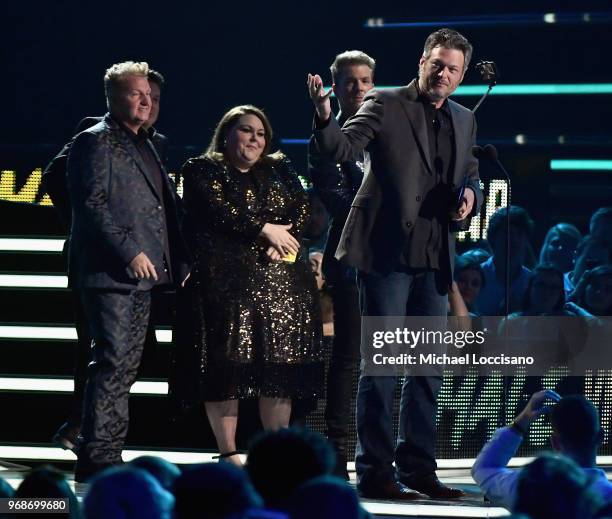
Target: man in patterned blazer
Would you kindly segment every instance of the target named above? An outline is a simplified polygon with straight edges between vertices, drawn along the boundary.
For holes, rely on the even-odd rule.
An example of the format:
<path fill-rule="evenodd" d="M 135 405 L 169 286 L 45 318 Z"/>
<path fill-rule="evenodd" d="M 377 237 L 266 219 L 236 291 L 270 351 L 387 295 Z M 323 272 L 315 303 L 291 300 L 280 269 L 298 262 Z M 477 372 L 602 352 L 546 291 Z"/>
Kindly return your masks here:
<path fill-rule="evenodd" d="M 84 481 L 98 471 L 121 462 L 121 453 L 128 426 L 128 394 L 136 376 L 148 325 L 152 289 L 183 282 L 188 275 L 189 265 L 188 254 L 180 232 L 182 216 L 177 195 L 160 158 L 143 126 L 149 118 L 151 107 L 151 90 L 147 77 L 149 69 L 146 63 L 123 62 L 112 66 L 106 72 L 104 80 L 108 110 L 102 121 L 77 136 L 71 149 L 68 161 L 68 184 L 72 209 L 72 222 L 69 261 L 70 277 L 82 300 L 92 340 L 92 361 L 89 366 L 85 393 L 83 419 L 75 476 L 76 481 Z"/>

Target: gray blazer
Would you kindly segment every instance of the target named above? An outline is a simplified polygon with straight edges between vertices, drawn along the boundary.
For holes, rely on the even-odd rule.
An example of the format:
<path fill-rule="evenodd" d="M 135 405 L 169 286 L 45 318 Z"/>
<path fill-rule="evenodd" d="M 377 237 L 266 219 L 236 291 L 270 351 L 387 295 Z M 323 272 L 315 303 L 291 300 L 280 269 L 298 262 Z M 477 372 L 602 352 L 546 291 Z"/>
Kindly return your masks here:
<path fill-rule="evenodd" d="M 383 91 L 372 90 L 368 93 L 360 110 L 340 129 L 334 117 L 323 128 L 315 125 L 314 136 L 322 153 L 328 154 L 335 162 L 343 162 L 351 159 L 365 148 L 371 153 L 371 168 L 365 177 L 354 199 L 336 251 L 336 258 L 364 272 L 375 271 L 381 273 L 393 271 L 406 248 L 425 245 L 412 242 L 412 228 L 427 193 L 424 193 L 426 176 L 434 174 L 430 158 L 427 129 L 423 107 L 419 100 L 415 79 L 409 86 Z M 468 186 L 474 190 L 476 198 L 472 215 L 478 214 L 483 198 L 479 185 L 478 162 L 471 152 L 476 136 L 476 122 L 472 112 L 449 99 L 455 139 L 455 162 L 451 187 L 457 189 L 462 183 L 464 175 L 468 175 Z M 446 274 L 451 276 L 454 262 L 454 235 L 448 234 L 449 264 L 452 270 Z"/>
<path fill-rule="evenodd" d="M 164 199 L 166 210 L 166 219 L 170 238 L 172 271 L 174 282 L 181 282 L 189 270 L 189 256 L 180 232 L 182 221 L 182 207 L 174 187 L 153 145 L 147 141 L 162 170 L 164 193 L 159 193 L 137 148 L 126 133 L 107 113 L 101 122 L 77 135 L 70 151 L 67 170 L 69 190 L 72 208 L 72 221 L 69 266 L 71 280 L 76 287 L 99 288 L 117 290 L 149 290 L 156 282 L 151 279 L 137 280 L 127 266 L 139 252 L 144 252 L 155 266 L 157 273 L 163 269 L 164 239 Z"/>

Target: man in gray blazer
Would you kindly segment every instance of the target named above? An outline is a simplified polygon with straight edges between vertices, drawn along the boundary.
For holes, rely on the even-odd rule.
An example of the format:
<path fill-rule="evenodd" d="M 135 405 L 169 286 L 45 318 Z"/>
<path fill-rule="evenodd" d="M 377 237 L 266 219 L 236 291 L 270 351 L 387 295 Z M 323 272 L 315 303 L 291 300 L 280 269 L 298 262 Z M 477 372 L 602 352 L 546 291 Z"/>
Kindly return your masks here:
<path fill-rule="evenodd" d="M 461 34 L 449 29 L 440 29 L 427 38 L 419 65 L 419 77 L 405 87 L 383 91 L 372 90 L 366 96 L 361 109 L 340 128 L 331 112 L 328 93 L 324 93 L 321 77 L 308 75 L 308 88 L 316 109 L 314 136 L 321 152 L 337 162 L 349 160 L 365 149 L 370 153 L 371 165 L 354 199 L 336 253 L 338 259 L 357 268 L 362 316 L 445 316 L 447 311 L 447 293 L 452 280 L 455 246 L 452 231 L 457 222 L 477 213 L 482 201 L 478 173 L 478 163 L 471 153 L 476 134 L 476 123 L 471 111 L 448 99 L 461 82 L 472 55 L 472 46 Z M 412 376 L 405 379 L 402 391 L 399 439 L 395 446 L 392 424 L 395 377 L 368 376 L 362 370 L 357 397 L 357 422 L 358 444 L 356 463 L 359 493 L 368 498 L 413 499 L 421 497 L 406 486 L 435 498 L 458 498 L 463 492 L 445 486 L 436 477 L 435 442 L 436 397 L 441 385 L 442 376 Z M 362 358 L 372 354 L 362 337 Z"/>
<path fill-rule="evenodd" d="M 189 270 L 189 256 L 181 235 L 182 216 L 178 197 L 160 158 L 143 126 L 149 118 L 151 107 L 151 91 L 147 76 L 149 69 L 146 63 L 123 62 L 107 69 L 104 81 L 109 111 L 101 122 L 76 136 L 68 161 L 68 185 L 72 210 L 72 222 L 69 261 L 70 278 L 83 303 L 92 341 L 92 361 L 89 366 L 85 393 L 83 419 L 75 479 L 81 482 L 108 466 L 121 463 L 121 453 L 128 426 L 128 396 L 139 366 L 148 323 L 152 289 L 184 282 Z"/>

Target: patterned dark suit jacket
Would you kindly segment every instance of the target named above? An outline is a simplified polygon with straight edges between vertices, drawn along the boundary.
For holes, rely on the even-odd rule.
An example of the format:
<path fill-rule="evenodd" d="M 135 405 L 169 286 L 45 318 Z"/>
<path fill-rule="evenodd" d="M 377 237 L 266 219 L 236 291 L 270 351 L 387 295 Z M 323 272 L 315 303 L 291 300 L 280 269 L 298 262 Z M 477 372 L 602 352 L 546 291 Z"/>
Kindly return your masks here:
<path fill-rule="evenodd" d="M 107 113 L 101 122 L 76 136 L 68 158 L 68 185 L 72 210 L 72 221 L 69 266 L 71 280 L 78 287 L 113 289 L 150 289 L 155 284 L 153 279 L 136 280 L 127 265 L 139 252 L 145 252 L 158 272 L 163 269 L 164 199 L 169 233 L 174 234 L 172 256 L 173 280 L 181 282 L 189 270 L 189 256 L 180 233 L 183 215 L 181 202 L 154 147 L 147 141 L 162 170 L 164 194 L 159 193 L 137 148 L 123 129 Z"/>

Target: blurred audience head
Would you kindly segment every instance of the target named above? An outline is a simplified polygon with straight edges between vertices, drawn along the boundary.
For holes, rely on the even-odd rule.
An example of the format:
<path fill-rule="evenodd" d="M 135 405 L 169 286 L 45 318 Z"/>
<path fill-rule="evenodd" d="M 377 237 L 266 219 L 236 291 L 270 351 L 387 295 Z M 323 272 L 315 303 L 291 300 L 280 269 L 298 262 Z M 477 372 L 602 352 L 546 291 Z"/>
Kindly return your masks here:
<path fill-rule="evenodd" d="M 483 263 L 491 257 L 491 251 L 488 250 L 488 248 L 480 247 L 476 247 L 466 251 L 462 253 L 460 257 L 465 259 L 474 261 L 478 263 Z M 488 246 L 487 242 L 483 240 L 479 240 L 482 242 Z"/>
<path fill-rule="evenodd" d="M 554 449 L 566 455 L 584 467 L 591 467 L 595 462 L 597 449 L 602 440 L 603 435 L 597 410 L 593 404 L 582 395 L 570 395 L 562 398 L 552 409 L 550 416 L 550 420 L 553 432 L 551 439 L 551 443 Z"/>
<path fill-rule="evenodd" d="M 15 492 L 11 485 L 5 480 L 4 479 L 0 477 L 0 498 L 8 498 L 13 496 Z"/>
<path fill-rule="evenodd" d="M 454 277 L 462 297 L 468 308 L 474 304 L 477 299 L 480 292 L 485 283 L 485 278 L 483 270 L 479 262 L 472 255 L 466 256 L 465 254 L 460 256 L 456 259 L 454 271 Z"/>
<path fill-rule="evenodd" d="M 561 313 L 565 304 L 565 296 L 563 274 L 551 264 L 538 265 L 532 272 L 524 295 L 522 307 L 522 313 L 525 315 L 552 315 Z"/>
<path fill-rule="evenodd" d="M 606 264 L 597 267 L 583 274 L 585 279 L 585 288 L 582 300 L 577 303 L 592 314 L 598 316 L 612 316 L 612 265 Z"/>
<path fill-rule="evenodd" d="M 246 516 L 247 510 L 262 506 L 262 499 L 254 489 L 245 472 L 231 463 L 222 462 L 198 464 L 185 468 L 174 484 L 174 495 L 176 499 L 175 510 L 175 519 L 198 519 L 204 517 L 208 519 L 222 519 L 227 518 L 238 519 Z"/>
<path fill-rule="evenodd" d="M 575 250 L 582 237 L 580 232 L 574 225 L 567 223 L 559 223 L 550 228 L 546 235 L 540 252 L 540 256 L 539 260 L 540 264 L 550 264 L 563 273 L 572 270 Z"/>
<path fill-rule="evenodd" d="M 594 212 L 590 220 L 589 227 L 589 233 L 596 238 L 611 242 L 612 242 L 612 207 L 603 207 Z"/>
<path fill-rule="evenodd" d="M 533 232 L 534 227 L 534 223 L 526 210 L 519 206 L 510 206 L 510 252 L 511 271 L 519 267 L 524 264 L 529 248 L 529 240 Z M 504 260 L 505 255 L 507 239 L 506 216 L 507 208 L 499 208 L 491 217 L 487 231 L 487 238 L 491 246 L 493 252 L 493 256 Z"/>
<path fill-rule="evenodd" d="M 329 444 L 323 436 L 307 429 L 296 429 L 290 428 L 272 432 L 264 432 L 255 438 L 249 450 L 246 466 L 247 471 L 256 489 L 262 496 L 267 507 L 282 509 L 286 507 L 288 497 L 300 486 L 305 482 L 315 477 L 330 474 L 335 464 L 335 455 Z"/>
<path fill-rule="evenodd" d="M 105 470 L 94 478 L 84 499 L 84 508 L 86 519 L 171 519 L 175 500 L 172 494 L 164 489 L 152 475 L 143 469 L 127 466 L 115 467 Z"/>
<path fill-rule="evenodd" d="M 129 465 L 146 471 L 156 479 L 164 489 L 171 491 L 174 481 L 181 473 L 177 466 L 159 457 L 153 456 L 141 456 L 131 461 Z"/>
<path fill-rule="evenodd" d="M 34 469 L 25 477 L 15 492 L 13 497 L 20 498 L 40 497 L 51 498 L 64 498 L 68 499 L 70 512 L 68 517 L 73 518 L 80 518 L 81 516 L 79 503 L 74 493 L 70 487 L 63 474 L 54 468 L 49 466 L 44 466 Z"/>
<path fill-rule="evenodd" d="M 364 519 L 370 516 L 361 506 L 356 491 L 341 479 L 331 476 L 321 476 L 312 479 L 301 485 L 289 500 L 288 511 L 290 519 L 335 519 L 339 518 L 346 519 Z"/>
<path fill-rule="evenodd" d="M 589 489 L 590 479 L 588 475 L 571 460 L 563 456 L 551 454 L 546 454 L 537 458 L 521 470 L 517 484 L 517 495 L 512 512 L 527 514 L 532 519 L 589 519 L 594 517 L 602 504 L 600 498 Z"/>
<path fill-rule="evenodd" d="M 587 235 L 581 240 L 576 249 L 574 265 L 571 277 L 574 285 L 577 285 L 581 277 L 586 270 L 591 270 L 598 266 L 606 264 L 611 262 L 611 253 L 610 246 L 606 241 L 591 235 Z"/>

